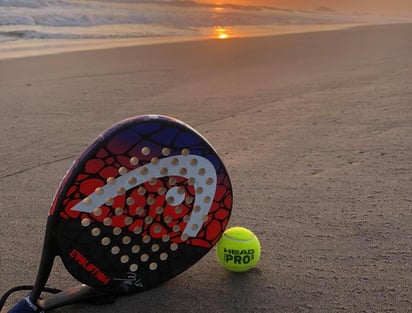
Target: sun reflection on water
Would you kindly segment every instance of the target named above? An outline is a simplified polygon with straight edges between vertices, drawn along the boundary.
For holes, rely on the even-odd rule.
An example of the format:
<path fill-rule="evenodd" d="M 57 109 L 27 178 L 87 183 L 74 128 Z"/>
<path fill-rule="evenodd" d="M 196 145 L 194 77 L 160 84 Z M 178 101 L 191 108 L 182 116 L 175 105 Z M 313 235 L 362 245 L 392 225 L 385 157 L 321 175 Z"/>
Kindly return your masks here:
<path fill-rule="evenodd" d="M 223 8 L 221 7 L 214 7 L 213 11 L 216 13 L 222 13 L 223 12 Z"/>
<path fill-rule="evenodd" d="M 213 34 L 214 38 L 221 39 L 228 39 L 230 36 L 227 28 L 220 25 L 216 25 L 215 27 L 214 25 L 214 30 Z M 217 15 L 214 16 L 222 16 L 224 12 L 224 8 L 218 4 L 217 5 L 217 6 L 213 8 L 213 12 Z"/>
<path fill-rule="evenodd" d="M 221 39 L 226 39 L 230 38 L 229 32 L 228 31 L 225 27 L 219 26 L 215 26 L 214 29 L 214 34 L 216 38 Z"/>

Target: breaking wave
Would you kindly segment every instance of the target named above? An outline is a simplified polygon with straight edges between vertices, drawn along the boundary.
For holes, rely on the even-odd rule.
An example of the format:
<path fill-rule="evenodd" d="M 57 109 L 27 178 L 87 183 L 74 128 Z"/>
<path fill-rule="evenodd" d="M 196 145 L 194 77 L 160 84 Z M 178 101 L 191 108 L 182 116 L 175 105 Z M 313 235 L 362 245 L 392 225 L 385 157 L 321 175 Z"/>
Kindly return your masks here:
<path fill-rule="evenodd" d="M 0 0 L 0 25 L 29 25 L 63 27 L 86 27 L 100 25 L 135 24 L 167 25 L 168 26 L 185 28 L 202 27 L 217 25 L 239 25 L 304 24 L 351 23 L 360 19 L 350 16 L 341 16 L 333 12 L 326 11 L 310 12 L 271 9 L 263 7 L 251 7 L 235 5 L 221 5 L 218 11 L 215 5 L 197 3 L 192 1 L 121 1 L 49 0 Z"/>

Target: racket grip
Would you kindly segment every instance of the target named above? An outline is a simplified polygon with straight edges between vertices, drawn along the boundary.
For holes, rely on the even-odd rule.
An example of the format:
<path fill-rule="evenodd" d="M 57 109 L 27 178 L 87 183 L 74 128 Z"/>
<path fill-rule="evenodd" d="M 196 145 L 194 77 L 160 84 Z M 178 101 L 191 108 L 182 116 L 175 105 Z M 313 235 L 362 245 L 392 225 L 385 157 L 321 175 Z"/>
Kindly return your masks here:
<path fill-rule="evenodd" d="M 37 301 L 41 306 L 47 310 L 52 310 L 56 308 L 80 302 L 86 302 L 98 304 L 106 304 L 114 302 L 115 296 L 103 293 L 87 285 L 83 284 L 76 287 L 62 291 L 54 295 Z"/>
<path fill-rule="evenodd" d="M 33 304 L 28 295 L 27 297 L 21 300 L 12 308 L 7 312 L 10 313 L 46 313 L 44 310 L 44 309 L 37 305 Z"/>

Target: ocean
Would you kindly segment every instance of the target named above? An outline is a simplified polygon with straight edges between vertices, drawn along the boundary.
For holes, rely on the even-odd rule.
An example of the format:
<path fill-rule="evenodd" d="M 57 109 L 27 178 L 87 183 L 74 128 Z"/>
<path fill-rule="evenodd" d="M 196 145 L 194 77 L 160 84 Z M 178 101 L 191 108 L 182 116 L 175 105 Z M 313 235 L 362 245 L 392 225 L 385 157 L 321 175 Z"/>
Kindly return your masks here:
<path fill-rule="evenodd" d="M 364 15 L 343 15 L 324 7 L 313 11 L 302 11 L 279 9 L 266 7 L 225 4 L 218 5 L 187 0 L 156 0 L 152 1 L 142 0 L 0 0 L 0 58 L 7 58 L 75 50 L 91 49 L 104 47 L 143 44 L 157 42 L 211 38 L 228 38 L 297 31 L 303 28 L 349 25 L 353 24 L 382 22 L 382 18 Z M 388 23 L 395 20 L 386 19 Z"/>

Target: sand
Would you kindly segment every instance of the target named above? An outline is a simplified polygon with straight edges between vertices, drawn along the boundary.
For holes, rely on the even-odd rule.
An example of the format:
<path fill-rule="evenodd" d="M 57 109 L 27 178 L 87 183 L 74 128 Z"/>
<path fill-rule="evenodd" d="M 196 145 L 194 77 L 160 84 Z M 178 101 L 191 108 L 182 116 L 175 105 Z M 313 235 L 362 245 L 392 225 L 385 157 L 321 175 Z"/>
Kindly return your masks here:
<path fill-rule="evenodd" d="M 33 283 L 39 261 L 45 223 L 50 203 L 59 181 L 75 157 L 103 130 L 123 118 L 148 113 L 172 115 L 192 125 L 210 140 L 224 160 L 232 179 L 235 200 L 230 226 L 241 225 L 252 229 L 260 238 L 263 251 L 261 261 L 255 269 L 241 275 L 229 273 L 218 265 L 213 251 L 188 271 L 159 287 L 141 294 L 120 298 L 113 305 L 99 306 L 81 304 L 55 310 L 58 312 L 283 312 L 412 312 L 412 108 L 412 40 L 412 24 L 359 27 L 343 30 L 268 37 L 178 43 L 69 53 L 0 61 L 0 131 L 1 137 L 0 164 L 0 293 L 16 285 Z M 67 288 L 77 284 L 58 261 L 48 282 L 51 287 Z M 7 302 L 8 308 L 25 293 L 19 293 Z"/>

